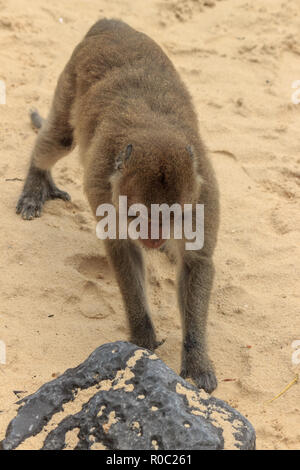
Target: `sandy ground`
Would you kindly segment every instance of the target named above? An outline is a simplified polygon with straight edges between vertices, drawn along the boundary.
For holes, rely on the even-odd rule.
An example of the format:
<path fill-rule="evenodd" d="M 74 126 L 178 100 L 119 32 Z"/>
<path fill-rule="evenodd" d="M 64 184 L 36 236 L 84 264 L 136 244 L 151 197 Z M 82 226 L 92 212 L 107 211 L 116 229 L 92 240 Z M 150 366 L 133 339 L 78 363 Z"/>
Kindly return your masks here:
<path fill-rule="evenodd" d="M 201 134 L 210 152 L 220 185 L 222 215 L 218 246 L 215 257 L 217 271 L 210 308 L 209 345 L 219 381 L 215 395 L 227 401 L 248 417 L 256 428 L 258 449 L 300 449 L 300 422 L 299 383 L 293 386 L 282 396 L 267 406 L 263 403 L 279 393 L 295 376 L 300 366 L 292 363 L 292 342 L 300 339 L 299 288 L 299 141 L 300 105 L 292 104 L 293 82 L 300 79 L 299 0 L 246 1 L 242 0 L 152 0 L 135 2 L 128 0 L 0 0 L 0 79 L 6 82 L 8 103 L 0 105 L 1 141 L 0 177 L 1 185 L 0 340 L 6 344 L 7 363 L 0 365 L 0 440 L 3 436 L 17 392 L 20 397 L 34 391 L 45 382 L 81 362 L 98 346 L 106 342 L 129 339 L 120 295 L 100 242 L 95 236 L 95 223 L 82 191 L 82 179 L 76 151 L 56 166 L 54 173 L 58 185 L 72 194 L 72 202 L 55 201 L 47 203 L 42 218 L 29 222 L 22 221 L 15 213 L 15 204 L 21 189 L 35 135 L 30 126 L 27 114 L 30 107 L 37 107 L 44 115 L 48 111 L 57 78 L 75 46 L 93 23 L 101 16 L 122 18 L 134 27 L 147 33 L 161 45 L 177 67 L 192 93 L 199 116 Z M 179 373 L 181 330 L 174 285 L 174 269 L 162 254 L 156 253 L 149 260 L 149 290 L 155 324 L 160 337 L 167 340 L 156 352 L 170 366 Z"/>

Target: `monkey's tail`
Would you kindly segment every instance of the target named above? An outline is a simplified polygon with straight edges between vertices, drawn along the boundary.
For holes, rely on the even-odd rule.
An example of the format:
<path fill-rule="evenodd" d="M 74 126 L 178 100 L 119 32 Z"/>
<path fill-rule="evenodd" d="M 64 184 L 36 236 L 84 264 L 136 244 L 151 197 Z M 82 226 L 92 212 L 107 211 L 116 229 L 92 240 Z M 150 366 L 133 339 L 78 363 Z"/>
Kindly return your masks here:
<path fill-rule="evenodd" d="M 29 113 L 30 118 L 32 126 L 36 129 L 40 129 L 42 127 L 44 120 L 36 109 L 31 109 Z"/>

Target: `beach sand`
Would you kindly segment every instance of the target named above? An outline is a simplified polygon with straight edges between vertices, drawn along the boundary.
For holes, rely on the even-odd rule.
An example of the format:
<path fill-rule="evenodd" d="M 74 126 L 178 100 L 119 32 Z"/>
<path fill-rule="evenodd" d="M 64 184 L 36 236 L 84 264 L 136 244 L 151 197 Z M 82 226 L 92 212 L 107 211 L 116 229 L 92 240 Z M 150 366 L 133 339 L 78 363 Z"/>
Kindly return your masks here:
<path fill-rule="evenodd" d="M 6 83 L 6 104 L 0 104 L 0 175 L 1 189 L 0 208 L 1 220 L 0 243 L 0 341 L 6 345 L 6 364 L 0 364 L 0 441 L 12 416 L 17 398 L 34 392 L 43 384 L 81 362 L 99 345 L 116 340 L 129 340 L 128 328 L 120 294 L 101 242 L 96 238 L 95 223 L 82 189 L 82 174 L 76 150 L 54 168 L 54 177 L 58 186 L 72 194 L 72 202 L 47 201 L 42 218 L 27 222 L 15 214 L 15 206 L 22 187 L 35 137 L 28 118 L 29 108 L 36 107 L 44 116 L 48 112 L 57 79 L 74 48 L 93 23 L 102 16 L 119 18 L 149 35 L 160 44 L 174 63 L 192 94 L 199 118 L 200 131 L 214 165 L 221 191 L 221 224 L 215 258 L 216 274 L 210 306 L 208 333 L 210 354 L 215 364 L 219 385 L 214 395 L 228 402 L 246 416 L 257 430 L 257 449 L 300 449 L 300 384 L 294 384 L 283 396 L 266 405 L 300 372 L 292 342 L 300 339 L 299 289 L 299 148 L 300 106 L 292 102 L 293 82 L 300 79 L 299 4 L 297 0 L 248 1 L 244 0 L 152 0 L 135 2 L 128 0 L 0 0 L 0 79 Z M 166 341 L 156 352 L 165 363 L 179 373 L 180 365 L 181 324 L 176 300 L 174 268 L 162 253 L 152 253 L 148 263 L 149 291 L 155 325 L 159 336 Z"/>

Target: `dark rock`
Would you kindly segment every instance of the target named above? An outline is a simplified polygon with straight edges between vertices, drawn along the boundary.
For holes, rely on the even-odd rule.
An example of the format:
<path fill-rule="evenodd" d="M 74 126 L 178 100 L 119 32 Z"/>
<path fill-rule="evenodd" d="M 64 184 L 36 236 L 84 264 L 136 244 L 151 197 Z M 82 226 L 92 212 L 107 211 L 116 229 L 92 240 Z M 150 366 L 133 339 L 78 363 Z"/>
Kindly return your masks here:
<path fill-rule="evenodd" d="M 68 370 L 58 378 L 44 385 L 35 393 L 19 401 L 20 406 L 16 416 L 9 425 L 1 447 L 6 450 L 19 448 L 32 449 L 93 449 L 102 448 L 118 450 L 147 449 L 185 450 L 198 449 L 255 449 L 255 432 L 250 423 L 238 412 L 222 401 L 211 396 L 189 384 L 168 367 L 152 353 L 127 342 L 117 342 L 104 345 L 96 349 L 85 362 L 73 369 Z"/>

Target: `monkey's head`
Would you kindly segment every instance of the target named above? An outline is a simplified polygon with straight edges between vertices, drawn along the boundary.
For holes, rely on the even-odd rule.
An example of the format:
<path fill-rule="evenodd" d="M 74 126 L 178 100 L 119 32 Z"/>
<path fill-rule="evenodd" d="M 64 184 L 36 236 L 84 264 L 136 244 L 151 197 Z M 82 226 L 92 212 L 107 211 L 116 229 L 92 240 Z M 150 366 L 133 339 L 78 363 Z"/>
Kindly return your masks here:
<path fill-rule="evenodd" d="M 193 147 L 183 139 L 173 135 L 171 139 L 163 135 L 150 135 L 146 134 L 138 139 L 132 138 L 119 152 L 115 161 L 115 171 L 111 178 L 112 190 L 112 198 L 114 205 L 118 210 L 119 196 L 127 196 L 128 208 L 134 204 L 141 204 L 147 208 L 147 215 L 149 227 L 147 239 L 141 241 L 147 248 L 159 248 L 164 242 L 162 231 L 162 221 L 160 216 L 159 223 L 159 235 L 155 238 L 151 238 L 151 226 L 154 222 L 151 218 L 151 210 L 153 206 L 165 204 L 170 207 L 174 204 L 179 205 L 183 215 L 184 204 L 194 204 L 198 202 L 202 180 L 197 169 L 197 159 Z M 173 213 L 171 211 L 171 226 L 174 221 Z M 133 218 L 129 216 L 130 221 Z"/>

